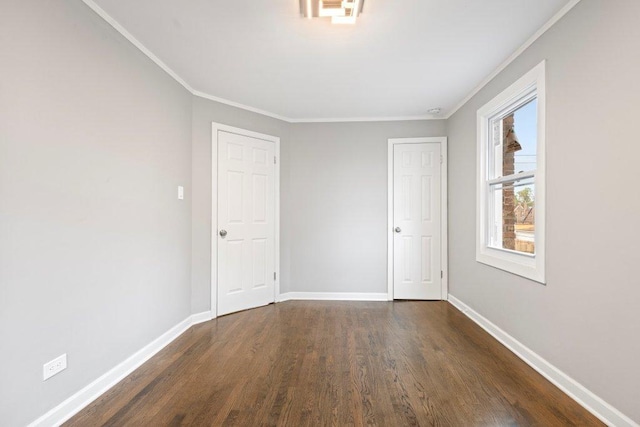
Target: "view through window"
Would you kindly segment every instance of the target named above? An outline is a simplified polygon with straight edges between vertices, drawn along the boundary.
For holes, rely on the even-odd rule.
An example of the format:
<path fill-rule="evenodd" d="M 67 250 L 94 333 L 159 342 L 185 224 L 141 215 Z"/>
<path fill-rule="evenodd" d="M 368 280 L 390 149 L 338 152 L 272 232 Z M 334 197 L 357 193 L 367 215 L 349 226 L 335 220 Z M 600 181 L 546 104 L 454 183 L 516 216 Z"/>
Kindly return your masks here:
<path fill-rule="evenodd" d="M 489 187 L 489 243 L 491 247 L 531 254 L 535 254 L 535 194 L 535 175 L 537 164 L 536 154 L 537 148 L 537 100 L 535 96 L 516 108 L 491 120 L 491 130 L 492 152 L 488 155 Z"/>

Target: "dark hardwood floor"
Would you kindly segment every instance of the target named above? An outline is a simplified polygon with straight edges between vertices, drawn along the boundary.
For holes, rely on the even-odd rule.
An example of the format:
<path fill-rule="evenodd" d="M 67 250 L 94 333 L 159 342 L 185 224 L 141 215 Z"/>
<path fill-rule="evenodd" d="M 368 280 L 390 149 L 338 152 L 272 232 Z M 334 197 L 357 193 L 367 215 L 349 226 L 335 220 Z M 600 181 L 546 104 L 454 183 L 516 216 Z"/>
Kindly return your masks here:
<path fill-rule="evenodd" d="M 270 425 L 293 426 L 363 425 L 396 426 L 590 426 L 603 424 L 446 302 L 310 302 L 292 301 L 225 316 L 193 327 L 153 358 L 69 421 L 65 426 L 129 426 L 230 425 L 247 426 Z"/>

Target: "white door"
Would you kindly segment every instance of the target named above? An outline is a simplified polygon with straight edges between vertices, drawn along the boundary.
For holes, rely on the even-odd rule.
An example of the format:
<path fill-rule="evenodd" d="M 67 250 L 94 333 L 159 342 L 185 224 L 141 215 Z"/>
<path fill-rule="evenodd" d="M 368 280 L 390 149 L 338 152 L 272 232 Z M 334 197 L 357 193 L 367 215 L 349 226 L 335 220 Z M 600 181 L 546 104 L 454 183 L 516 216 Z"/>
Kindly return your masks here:
<path fill-rule="evenodd" d="M 393 152 L 393 291 L 393 299 L 407 299 L 438 300 L 442 299 L 441 280 L 441 150 L 439 143 L 406 143 L 394 145 Z"/>
<path fill-rule="evenodd" d="M 229 132 L 218 131 L 218 255 L 217 262 L 218 316 L 246 309 L 265 305 L 274 302 L 275 264 L 275 147 L 273 142 Z"/>

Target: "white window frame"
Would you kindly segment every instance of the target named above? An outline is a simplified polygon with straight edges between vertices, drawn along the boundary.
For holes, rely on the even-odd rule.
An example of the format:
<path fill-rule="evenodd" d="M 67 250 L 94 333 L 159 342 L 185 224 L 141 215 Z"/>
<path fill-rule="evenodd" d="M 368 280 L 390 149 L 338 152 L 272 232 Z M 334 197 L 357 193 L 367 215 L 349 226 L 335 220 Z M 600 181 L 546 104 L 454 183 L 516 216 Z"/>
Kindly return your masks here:
<path fill-rule="evenodd" d="M 541 283 L 546 283 L 545 268 L 545 103 L 545 60 L 534 68 L 477 111 L 477 165 L 476 242 L 476 261 L 486 264 Z M 503 181 L 512 181 L 514 177 L 524 178 L 533 177 L 535 186 L 535 243 L 536 251 L 534 255 L 490 246 L 488 224 L 489 219 L 490 185 Z M 491 120 L 523 104 L 526 99 L 530 99 L 533 91 L 537 100 L 537 170 L 514 174 L 504 178 L 489 179 L 489 151 L 493 148 L 490 138 Z"/>

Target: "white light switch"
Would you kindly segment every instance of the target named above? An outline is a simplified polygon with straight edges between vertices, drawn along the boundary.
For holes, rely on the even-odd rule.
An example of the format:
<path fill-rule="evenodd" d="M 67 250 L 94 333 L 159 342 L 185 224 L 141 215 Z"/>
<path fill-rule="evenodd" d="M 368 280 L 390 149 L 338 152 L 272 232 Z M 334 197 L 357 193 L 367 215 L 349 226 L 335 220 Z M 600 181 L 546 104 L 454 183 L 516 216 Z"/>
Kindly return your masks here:
<path fill-rule="evenodd" d="M 178 186 L 178 198 L 179 200 L 183 200 L 184 198 L 184 187 L 182 186 Z"/>

